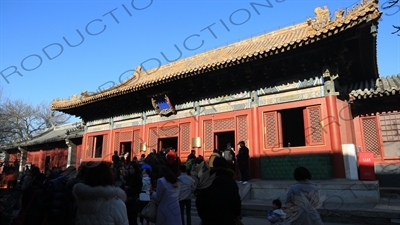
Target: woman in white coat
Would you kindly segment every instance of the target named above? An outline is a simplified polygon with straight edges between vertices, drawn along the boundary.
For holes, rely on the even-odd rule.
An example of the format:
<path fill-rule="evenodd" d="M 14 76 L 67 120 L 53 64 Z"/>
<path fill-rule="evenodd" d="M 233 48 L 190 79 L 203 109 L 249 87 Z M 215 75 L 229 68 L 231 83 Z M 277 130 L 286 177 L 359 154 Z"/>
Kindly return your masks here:
<path fill-rule="evenodd" d="M 102 162 L 103 163 L 96 163 L 89 168 L 86 175 L 84 184 L 79 183 L 74 186 L 73 191 L 77 204 L 76 225 L 101 225 L 105 224 L 112 225 L 129 225 L 125 203 L 126 199 L 126 193 L 120 188 L 115 186 L 112 169 L 107 164 Z"/>
<path fill-rule="evenodd" d="M 287 209 L 287 218 L 290 225 L 323 225 L 321 218 L 316 208 L 319 206 L 319 192 L 317 187 L 315 183 L 310 182 L 311 178 L 311 174 L 307 168 L 303 167 L 297 167 L 294 172 L 294 177 L 297 182 L 290 187 L 287 194 L 285 205 Z"/>
<path fill-rule="evenodd" d="M 157 180 L 157 187 L 156 192 L 153 192 L 151 196 L 154 198 L 159 205 L 158 206 L 156 221 L 156 225 L 182 225 L 181 215 L 179 203 L 179 191 L 180 193 L 179 185 L 177 177 L 173 173 L 168 167 L 162 167 L 160 170 L 160 174 L 162 177 Z"/>

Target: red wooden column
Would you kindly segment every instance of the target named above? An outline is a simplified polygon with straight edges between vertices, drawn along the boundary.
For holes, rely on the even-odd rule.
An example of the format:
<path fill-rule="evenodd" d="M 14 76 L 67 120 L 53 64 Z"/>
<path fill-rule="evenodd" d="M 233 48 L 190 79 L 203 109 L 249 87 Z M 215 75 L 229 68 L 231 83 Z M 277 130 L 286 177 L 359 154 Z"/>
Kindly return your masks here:
<path fill-rule="evenodd" d="M 343 157 L 341 138 L 340 131 L 339 117 L 338 113 L 337 104 L 337 100 L 335 95 L 328 95 L 326 97 L 327 109 L 329 121 L 329 125 L 331 144 L 333 156 L 334 173 L 334 177 L 337 178 L 345 178 L 344 158 Z"/>
<path fill-rule="evenodd" d="M 194 149 L 196 151 L 195 155 L 197 156 L 199 155 L 203 155 L 203 152 L 201 150 L 203 147 L 204 140 L 203 137 L 200 123 L 200 119 L 199 115 L 195 115 L 194 117 L 194 121 L 193 122 L 195 126 L 194 132 L 194 136 L 190 138 L 199 137 L 201 138 L 201 147 L 195 147 L 197 148 L 192 147 L 191 151 L 192 150 Z M 192 140 L 191 141 L 192 143 Z"/>
<path fill-rule="evenodd" d="M 261 176 L 260 155 L 260 138 L 259 134 L 260 127 L 259 120 L 257 112 L 257 107 L 252 107 L 250 116 L 249 120 L 252 133 L 251 137 L 249 137 L 250 141 L 251 141 L 253 150 L 252 149 L 253 154 L 254 162 L 253 160 L 254 165 L 250 165 L 255 168 L 253 171 L 253 178 L 260 178 Z"/>

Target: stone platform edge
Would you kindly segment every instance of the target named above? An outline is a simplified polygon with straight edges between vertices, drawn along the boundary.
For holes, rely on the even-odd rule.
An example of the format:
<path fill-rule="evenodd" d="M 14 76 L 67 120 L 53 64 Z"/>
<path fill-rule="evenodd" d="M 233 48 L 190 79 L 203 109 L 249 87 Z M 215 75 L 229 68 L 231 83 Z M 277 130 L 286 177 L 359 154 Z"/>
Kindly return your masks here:
<path fill-rule="evenodd" d="M 391 221 L 395 219 L 400 219 L 400 204 L 397 209 L 388 209 L 387 206 L 382 206 L 380 209 L 378 204 L 345 204 L 341 205 L 336 203 L 327 203 L 320 206 L 317 210 L 320 214 L 322 219 L 325 221 L 341 223 L 366 224 L 377 225 L 386 225 L 391 224 Z M 272 210 L 272 200 L 267 200 L 252 199 L 248 200 L 242 200 L 242 212 L 243 216 L 248 216 L 265 218 L 266 216 L 265 211 Z"/>

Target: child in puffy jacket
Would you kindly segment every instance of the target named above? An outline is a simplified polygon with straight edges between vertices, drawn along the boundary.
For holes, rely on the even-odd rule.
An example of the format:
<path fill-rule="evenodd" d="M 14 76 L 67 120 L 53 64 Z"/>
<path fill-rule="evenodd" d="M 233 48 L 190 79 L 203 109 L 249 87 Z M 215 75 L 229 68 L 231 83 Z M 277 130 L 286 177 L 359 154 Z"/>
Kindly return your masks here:
<path fill-rule="evenodd" d="M 276 199 L 272 201 L 274 211 L 267 211 L 268 216 L 268 220 L 271 224 L 272 225 L 284 225 L 285 223 L 286 217 L 286 213 L 284 213 L 282 209 L 281 210 L 282 205 L 281 201 L 278 199 Z"/>

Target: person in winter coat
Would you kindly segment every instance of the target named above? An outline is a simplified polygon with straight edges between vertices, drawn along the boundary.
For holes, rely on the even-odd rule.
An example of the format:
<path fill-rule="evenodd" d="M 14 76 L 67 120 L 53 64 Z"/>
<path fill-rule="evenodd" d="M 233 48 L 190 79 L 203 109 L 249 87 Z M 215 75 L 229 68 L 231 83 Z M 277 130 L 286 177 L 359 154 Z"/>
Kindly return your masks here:
<path fill-rule="evenodd" d="M 160 173 L 161 177 L 157 181 L 157 185 L 156 192 L 152 192 L 151 197 L 155 199 L 158 204 L 156 220 L 156 225 L 182 225 L 180 208 L 179 207 L 179 194 L 180 190 L 178 181 L 177 176 L 173 173 L 169 167 L 164 166 L 160 169 Z"/>
<path fill-rule="evenodd" d="M 210 169 L 208 165 L 205 161 L 203 156 L 199 155 L 196 159 L 193 160 L 193 163 L 190 175 L 195 179 L 196 184 L 196 186 L 199 180 L 206 171 Z"/>
<path fill-rule="evenodd" d="M 219 157 L 214 160 L 213 168 L 205 173 L 195 192 L 196 194 L 196 206 L 198 213 L 203 225 L 214 225 L 218 224 L 229 225 L 235 225 L 237 219 L 241 213 L 241 200 L 238 186 L 234 179 L 234 172 L 228 168 L 227 162 L 223 157 Z"/>
<path fill-rule="evenodd" d="M 227 145 L 227 148 L 223 151 L 222 156 L 226 159 L 228 164 L 228 168 L 233 169 L 231 170 L 235 171 L 236 164 L 235 163 L 235 153 L 233 149 L 233 148 L 229 142 Z"/>
<path fill-rule="evenodd" d="M 169 150 L 166 155 L 166 166 L 170 168 L 171 170 L 175 175 L 175 176 L 179 176 L 180 174 L 180 170 L 181 162 L 180 158 L 179 158 L 174 150 Z"/>
<path fill-rule="evenodd" d="M 249 179 L 249 149 L 245 146 L 245 142 L 244 141 L 240 141 L 239 143 L 239 147 L 237 159 L 237 163 L 240 175 L 240 179 L 239 183 L 247 184 Z"/>
<path fill-rule="evenodd" d="M 142 211 L 150 201 L 151 180 L 151 170 L 148 168 L 146 168 L 142 170 L 142 185 L 141 192 L 139 196 L 140 204 L 140 211 Z M 140 223 L 144 225 L 143 220 L 144 222 L 144 218 L 141 215 L 140 218 Z M 146 223 L 149 224 L 149 222 Z"/>
<path fill-rule="evenodd" d="M 139 164 L 135 163 L 131 163 L 128 168 L 128 173 L 126 177 L 125 178 L 126 183 L 125 184 L 125 190 L 127 195 L 127 199 L 126 203 L 129 223 L 131 225 L 137 225 L 137 220 L 138 214 L 140 211 L 140 207 L 139 196 L 141 192 L 142 184 L 141 170 L 140 169 Z"/>
<path fill-rule="evenodd" d="M 180 185 L 180 189 L 179 202 L 181 214 L 182 222 L 183 225 L 185 225 L 185 222 L 184 217 L 186 211 L 186 225 L 191 225 L 191 205 L 192 193 L 194 192 L 195 186 L 195 181 L 191 176 L 187 175 L 186 170 L 186 166 L 182 165 L 181 168 L 181 174 L 178 178 L 178 181 Z"/>
<path fill-rule="evenodd" d="M 24 224 L 27 225 L 33 225 L 42 224 L 44 220 L 45 216 L 45 192 L 43 184 L 46 178 L 44 174 L 38 173 L 33 179 L 30 185 L 25 188 L 22 194 L 22 204 L 21 209 L 19 213 L 21 215 L 25 215 Z"/>
<path fill-rule="evenodd" d="M 191 150 L 191 153 L 188 155 L 187 160 L 191 160 L 196 159 L 196 151 L 195 150 Z"/>
<path fill-rule="evenodd" d="M 49 225 L 53 225 L 66 224 L 67 222 L 68 201 L 67 184 L 68 180 L 76 175 L 76 168 L 73 166 L 69 166 L 65 171 L 61 173 L 59 177 L 50 181 L 46 189 L 46 220 Z"/>
<path fill-rule="evenodd" d="M 101 225 L 105 224 L 116 225 L 129 225 L 129 224 L 125 202 L 127 198 L 125 192 L 120 188 L 115 186 L 115 182 L 113 178 L 113 170 L 104 162 L 99 163 L 94 163 L 89 167 L 86 175 L 84 184 L 80 183 L 75 184 L 73 191 L 77 204 L 76 225 Z"/>
<path fill-rule="evenodd" d="M 213 150 L 213 152 L 210 156 L 209 159 L 208 164 L 210 168 L 213 168 L 213 160 L 214 162 L 215 158 L 220 157 L 220 155 L 218 149 L 214 149 L 216 150 Z"/>
<path fill-rule="evenodd" d="M 75 225 L 75 220 L 77 208 L 76 201 L 73 194 L 73 187 L 78 183 L 84 183 L 84 180 L 88 169 L 85 164 L 86 163 L 82 163 L 78 169 L 77 173 L 75 177 L 68 180 L 67 185 L 68 207 L 66 216 L 67 224 L 70 225 Z"/>
<path fill-rule="evenodd" d="M 319 192 L 317 187 L 315 183 L 310 182 L 311 178 L 311 174 L 307 168 L 303 167 L 297 167 L 294 172 L 294 177 L 297 182 L 290 187 L 287 193 L 286 200 L 285 204 L 288 221 L 291 225 L 323 225 L 320 215 L 316 209 L 319 204 Z"/>
<path fill-rule="evenodd" d="M 272 225 L 284 225 L 285 223 L 286 217 L 286 213 L 281 209 L 282 205 L 281 201 L 278 199 L 276 199 L 272 201 L 274 211 L 269 211 L 267 212 L 268 216 L 268 220 L 271 224 Z"/>

